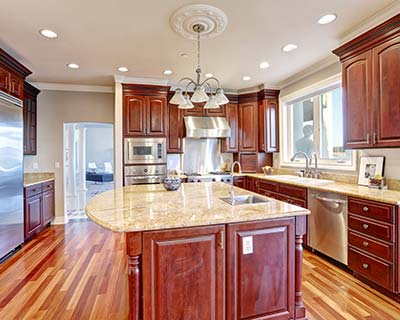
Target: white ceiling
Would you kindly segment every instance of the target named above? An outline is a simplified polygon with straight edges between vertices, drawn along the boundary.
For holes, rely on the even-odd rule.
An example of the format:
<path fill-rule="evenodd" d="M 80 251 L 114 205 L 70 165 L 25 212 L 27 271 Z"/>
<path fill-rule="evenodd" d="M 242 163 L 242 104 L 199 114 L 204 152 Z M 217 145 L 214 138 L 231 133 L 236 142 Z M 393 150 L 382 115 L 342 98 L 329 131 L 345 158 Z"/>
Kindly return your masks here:
<path fill-rule="evenodd" d="M 222 0 L 208 1 L 148 0 L 144 1 L 126 0 L 70 0 L 66 1 L 42 0 L 38 1 L 0 0 L 0 45 L 31 69 L 30 81 L 90 85 L 112 85 L 117 66 L 126 66 L 131 70 L 123 75 L 131 77 L 167 78 L 174 82 L 183 76 L 193 76 L 196 65 L 196 43 L 174 33 L 169 25 L 169 18 L 174 11 L 187 4 L 202 3 L 213 5 L 224 11 L 229 19 L 227 28 L 219 37 L 202 41 L 202 64 L 204 73 L 211 72 L 220 79 L 224 88 L 237 89 L 254 86 L 264 83 L 274 86 L 313 64 L 327 58 L 332 50 L 338 46 L 343 36 L 363 21 L 397 0 Z M 339 18 L 332 24 L 323 26 L 317 25 L 316 20 L 326 13 L 336 13 Z M 60 35 L 56 40 L 45 39 L 38 32 L 42 28 L 52 29 Z M 284 55 L 279 48 L 288 43 L 294 43 L 299 46 L 298 50 Z M 64 66 L 72 61 L 82 67 L 75 71 Z M 259 69 L 259 63 L 264 60 L 270 63 L 270 68 L 263 70 Z M 163 69 L 171 69 L 175 72 L 169 78 L 162 74 Z M 251 76 L 253 80 L 245 82 L 240 79 L 245 75 Z M 189 53 L 189 58 L 181 58 L 180 53 Z"/>

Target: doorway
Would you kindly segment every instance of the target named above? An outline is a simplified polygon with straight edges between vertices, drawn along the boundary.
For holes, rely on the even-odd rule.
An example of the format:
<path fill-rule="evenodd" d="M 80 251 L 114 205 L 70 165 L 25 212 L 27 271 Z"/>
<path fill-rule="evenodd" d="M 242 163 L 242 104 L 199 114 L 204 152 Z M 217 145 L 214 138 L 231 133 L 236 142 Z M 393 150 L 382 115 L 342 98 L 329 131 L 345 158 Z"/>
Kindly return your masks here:
<path fill-rule="evenodd" d="M 86 204 L 95 196 L 114 188 L 114 138 L 113 140 L 114 129 L 112 124 L 102 123 L 64 123 L 64 174 L 65 180 L 64 191 L 64 206 L 68 219 L 80 219 L 87 218 L 85 211 Z"/>

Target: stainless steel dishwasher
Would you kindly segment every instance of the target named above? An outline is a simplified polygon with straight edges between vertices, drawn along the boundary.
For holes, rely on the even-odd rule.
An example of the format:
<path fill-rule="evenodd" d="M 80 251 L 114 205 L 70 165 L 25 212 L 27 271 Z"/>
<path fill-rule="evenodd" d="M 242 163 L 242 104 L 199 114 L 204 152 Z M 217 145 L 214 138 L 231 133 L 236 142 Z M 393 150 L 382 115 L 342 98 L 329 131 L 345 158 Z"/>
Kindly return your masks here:
<path fill-rule="evenodd" d="M 347 232 L 348 219 L 347 196 L 329 192 L 325 192 L 313 190 L 309 190 L 308 197 L 308 206 L 311 211 L 311 214 L 308 219 L 308 245 L 312 248 L 346 265 L 348 264 L 348 260 L 347 243 L 348 239 Z"/>

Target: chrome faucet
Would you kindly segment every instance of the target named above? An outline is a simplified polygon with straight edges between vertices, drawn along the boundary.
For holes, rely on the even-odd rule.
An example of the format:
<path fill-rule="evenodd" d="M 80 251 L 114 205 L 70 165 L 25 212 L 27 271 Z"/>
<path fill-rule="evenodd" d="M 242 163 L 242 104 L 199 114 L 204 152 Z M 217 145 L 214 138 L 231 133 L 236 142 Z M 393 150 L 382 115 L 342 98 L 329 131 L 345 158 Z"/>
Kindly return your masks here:
<path fill-rule="evenodd" d="M 309 177 L 310 173 L 309 165 L 310 161 L 310 159 L 308 155 L 304 152 L 303 151 L 299 151 L 294 154 L 294 155 L 291 159 L 292 163 L 297 157 L 297 156 L 302 155 L 305 157 L 306 161 L 305 176 L 308 177 Z"/>
<path fill-rule="evenodd" d="M 234 199 L 234 192 L 233 188 L 234 184 L 234 168 L 237 163 L 239 169 L 239 173 L 242 173 L 241 166 L 240 162 L 238 161 L 234 161 L 231 166 L 231 169 L 230 169 L 232 177 L 231 181 L 230 192 L 229 192 L 232 203 Z"/>
<path fill-rule="evenodd" d="M 315 166 L 314 171 L 314 178 L 317 179 L 318 179 L 320 174 L 318 170 L 318 163 L 317 156 L 316 152 L 313 152 L 310 158 L 309 164 L 311 165 L 313 160 L 314 157 L 314 160 Z"/>

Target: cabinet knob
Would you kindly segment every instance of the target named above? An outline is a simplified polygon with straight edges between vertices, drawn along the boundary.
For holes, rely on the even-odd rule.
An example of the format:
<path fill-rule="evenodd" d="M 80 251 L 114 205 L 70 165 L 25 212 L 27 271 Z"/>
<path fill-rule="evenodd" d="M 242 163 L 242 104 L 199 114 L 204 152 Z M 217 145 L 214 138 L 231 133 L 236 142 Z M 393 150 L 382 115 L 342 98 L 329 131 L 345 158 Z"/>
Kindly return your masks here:
<path fill-rule="evenodd" d="M 373 139 L 372 144 L 377 144 L 377 134 L 375 133 L 373 133 L 372 137 L 373 137 L 372 141 Z"/>
<path fill-rule="evenodd" d="M 363 245 L 364 247 L 368 247 L 369 243 L 365 241 L 364 240 Z"/>
<path fill-rule="evenodd" d="M 366 229 L 370 228 L 369 227 L 369 225 L 367 224 L 363 224 L 363 228 Z"/>
<path fill-rule="evenodd" d="M 366 136 L 367 144 L 369 144 L 371 143 L 371 136 L 368 132 L 367 134 L 367 138 Z"/>
<path fill-rule="evenodd" d="M 369 208 L 365 206 L 364 208 L 363 206 L 363 211 L 366 212 L 370 211 L 369 210 Z"/>
<path fill-rule="evenodd" d="M 368 269 L 369 267 L 369 265 L 365 263 L 363 265 L 362 263 L 362 267 L 365 269 Z"/>

